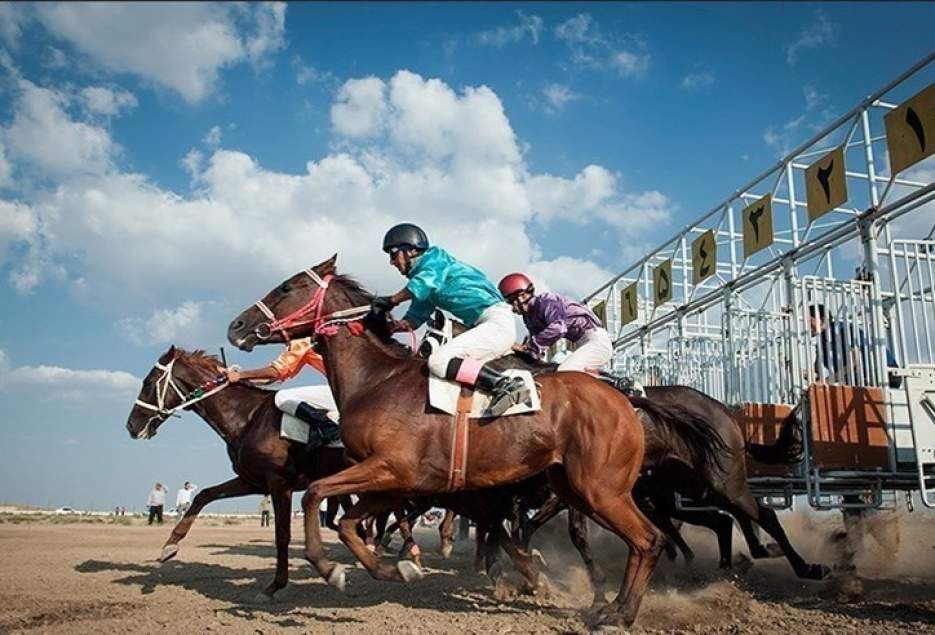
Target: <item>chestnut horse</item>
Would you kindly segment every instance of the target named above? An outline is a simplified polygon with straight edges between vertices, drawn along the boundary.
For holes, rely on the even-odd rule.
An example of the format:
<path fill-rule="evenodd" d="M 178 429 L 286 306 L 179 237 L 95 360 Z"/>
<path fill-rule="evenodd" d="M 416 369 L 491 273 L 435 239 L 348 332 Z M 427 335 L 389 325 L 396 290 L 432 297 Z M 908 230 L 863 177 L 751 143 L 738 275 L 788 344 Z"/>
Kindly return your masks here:
<path fill-rule="evenodd" d="M 305 556 L 331 585 L 343 586 L 344 571 L 324 556 L 317 513 L 310 513 L 324 497 L 352 494 L 365 495 L 340 521 L 339 536 L 375 579 L 406 580 L 412 570 L 388 565 L 368 549 L 355 530 L 359 519 L 395 507 L 400 499 L 448 492 L 449 480 L 451 416 L 432 410 L 427 403 L 428 376 L 424 360 L 399 356 L 387 341 L 386 319 L 360 319 L 374 297 L 349 278 L 335 274 L 336 256 L 312 268 L 293 275 L 235 318 L 229 327 L 228 338 L 237 347 L 250 351 L 256 344 L 278 342 L 294 337 L 316 338 L 342 417 L 341 436 L 353 466 L 312 483 L 304 497 L 306 544 Z M 618 596 L 601 610 L 601 618 L 607 623 L 629 625 L 634 621 L 663 544 L 663 534 L 639 511 L 630 494 L 644 458 L 643 426 L 627 398 L 616 389 L 587 374 L 570 372 L 539 375 L 542 405 L 540 412 L 470 422 L 465 488 L 478 489 L 517 482 L 545 470 L 557 495 L 627 542 L 629 551 L 625 574 Z"/>

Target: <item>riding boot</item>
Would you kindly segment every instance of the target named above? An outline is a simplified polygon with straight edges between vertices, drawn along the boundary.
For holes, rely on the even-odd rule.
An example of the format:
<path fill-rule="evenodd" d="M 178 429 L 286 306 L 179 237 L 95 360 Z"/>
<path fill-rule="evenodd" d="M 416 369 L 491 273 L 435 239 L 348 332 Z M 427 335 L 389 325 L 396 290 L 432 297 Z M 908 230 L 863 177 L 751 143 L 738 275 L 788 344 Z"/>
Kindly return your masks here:
<path fill-rule="evenodd" d="M 305 402 L 300 402 L 296 408 L 295 416 L 309 424 L 309 435 L 307 449 L 312 450 L 340 438 L 340 428 L 328 416 L 328 410 L 314 407 Z"/>
<path fill-rule="evenodd" d="M 511 407 L 524 402 L 530 399 L 530 392 L 522 378 L 504 375 L 484 364 L 477 375 L 476 385 L 483 390 L 491 394 L 491 401 L 487 410 L 494 416 L 500 416 Z"/>

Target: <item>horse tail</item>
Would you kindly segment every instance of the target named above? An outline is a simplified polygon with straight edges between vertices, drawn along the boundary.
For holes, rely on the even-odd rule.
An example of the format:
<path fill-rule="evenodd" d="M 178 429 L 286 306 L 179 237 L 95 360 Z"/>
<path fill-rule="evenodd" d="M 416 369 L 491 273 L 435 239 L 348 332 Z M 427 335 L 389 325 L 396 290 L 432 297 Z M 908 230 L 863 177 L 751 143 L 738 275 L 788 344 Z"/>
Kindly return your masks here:
<path fill-rule="evenodd" d="M 693 467 L 697 469 L 705 467 L 723 470 L 725 458 L 731 451 L 715 428 L 705 419 L 684 406 L 673 404 L 660 405 L 642 397 L 629 397 L 633 407 L 642 410 L 672 435 L 682 441 L 690 453 Z"/>
<path fill-rule="evenodd" d="M 793 464 L 801 462 L 803 458 L 804 449 L 797 417 L 798 408 L 794 408 L 787 416 L 782 424 L 779 436 L 775 444 L 770 445 L 747 443 L 747 451 L 754 460 L 766 464 Z"/>

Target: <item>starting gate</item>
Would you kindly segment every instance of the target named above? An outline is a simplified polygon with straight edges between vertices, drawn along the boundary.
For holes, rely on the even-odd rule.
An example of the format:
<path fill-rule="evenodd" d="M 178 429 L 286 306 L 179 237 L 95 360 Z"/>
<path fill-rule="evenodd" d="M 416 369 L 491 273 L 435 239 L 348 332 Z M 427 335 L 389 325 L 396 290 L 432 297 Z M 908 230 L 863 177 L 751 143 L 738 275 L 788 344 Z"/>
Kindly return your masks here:
<path fill-rule="evenodd" d="M 919 491 L 925 506 L 935 506 L 935 157 L 935 52 L 871 96 L 585 299 L 601 311 L 615 341 L 613 370 L 649 385 L 680 384 L 694 387 L 733 407 L 749 441 L 771 443 L 792 410 L 803 437 L 804 461 L 794 466 L 760 466 L 747 461 L 751 487 L 757 495 L 791 504 L 793 495 L 805 495 L 812 507 L 882 506 L 897 491 Z"/>

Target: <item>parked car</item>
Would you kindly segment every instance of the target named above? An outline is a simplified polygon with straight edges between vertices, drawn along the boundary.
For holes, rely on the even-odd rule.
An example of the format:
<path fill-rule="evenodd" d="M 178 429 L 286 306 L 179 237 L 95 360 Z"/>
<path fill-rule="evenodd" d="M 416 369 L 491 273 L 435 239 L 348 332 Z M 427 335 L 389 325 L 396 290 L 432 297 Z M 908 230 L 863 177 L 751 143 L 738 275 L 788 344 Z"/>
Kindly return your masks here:
<path fill-rule="evenodd" d="M 74 514 L 78 513 L 73 507 L 64 506 L 55 510 L 54 514 Z"/>

